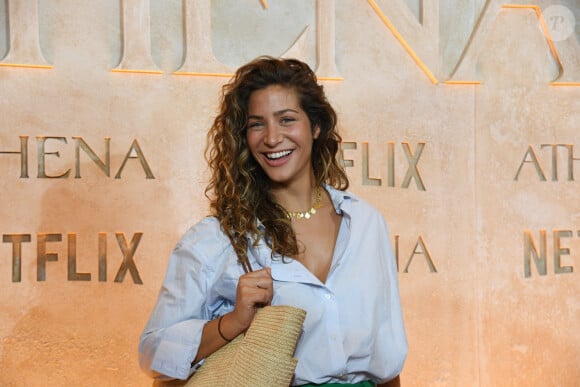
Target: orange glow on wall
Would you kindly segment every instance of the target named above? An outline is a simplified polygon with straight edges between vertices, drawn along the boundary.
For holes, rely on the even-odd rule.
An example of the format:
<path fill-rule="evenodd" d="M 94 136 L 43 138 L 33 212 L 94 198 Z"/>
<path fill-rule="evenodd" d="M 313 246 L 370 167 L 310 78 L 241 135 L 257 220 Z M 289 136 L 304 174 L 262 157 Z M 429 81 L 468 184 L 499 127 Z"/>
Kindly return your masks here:
<path fill-rule="evenodd" d="M 317 77 L 318 80 L 323 81 L 341 81 L 345 79 L 342 77 Z"/>
<path fill-rule="evenodd" d="M 580 87 L 580 82 L 552 82 L 551 85 L 554 86 L 563 86 L 576 87 Z"/>
<path fill-rule="evenodd" d="M 374 0 L 368 0 L 368 2 L 373 9 L 399 42 L 416 63 L 432 82 L 434 84 L 438 84 L 438 81 L 432 73 L 427 67 L 420 59 L 415 53 L 412 49 L 399 33 L 381 10 Z"/>
<path fill-rule="evenodd" d="M 480 85 L 481 83 L 481 81 L 445 81 L 444 84 L 451 85 Z"/>
<path fill-rule="evenodd" d="M 189 76 L 210 77 L 225 77 L 229 78 L 233 76 L 233 73 L 212 73 L 192 72 L 186 72 L 180 71 L 179 72 L 175 72 L 171 73 L 174 75 Z"/>
<path fill-rule="evenodd" d="M 54 68 L 53 66 L 49 65 L 44 65 L 24 64 L 4 63 L 0 63 L 0 66 L 7 67 L 13 67 L 26 68 L 45 69 L 50 69 Z"/>
<path fill-rule="evenodd" d="M 163 72 L 161 71 L 153 70 L 149 70 L 129 69 L 112 69 L 111 72 L 129 73 L 148 74 L 163 74 Z"/>
<path fill-rule="evenodd" d="M 181 72 L 175 72 L 171 73 L 174 75 L 187 76 L 210 77 L 224 77 L 229 78 L 233 77 L 234 73 L 213 73 L 191 72 L 185 72 L 179 71 Z M 317 77 L 318 80 L 323 81 L 341 81 L 345 79 L 341 77 L 340 77 Z"/>

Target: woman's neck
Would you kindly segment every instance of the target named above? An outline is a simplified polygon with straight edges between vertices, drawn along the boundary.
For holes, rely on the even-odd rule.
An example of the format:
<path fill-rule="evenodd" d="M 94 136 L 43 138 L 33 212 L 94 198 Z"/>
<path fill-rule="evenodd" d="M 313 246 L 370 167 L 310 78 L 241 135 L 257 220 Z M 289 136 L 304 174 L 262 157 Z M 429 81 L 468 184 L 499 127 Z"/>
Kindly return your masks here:
<path fill-rule="evenodd" d="M 315 186 L 314 177 L 313 177 L 302 182 L 297 182 L 290 185 L 279 185 L 271 189 L 271 192 L 276 202 L 288 211 L 306 211 L 312 207 L 317 187 Z"/>

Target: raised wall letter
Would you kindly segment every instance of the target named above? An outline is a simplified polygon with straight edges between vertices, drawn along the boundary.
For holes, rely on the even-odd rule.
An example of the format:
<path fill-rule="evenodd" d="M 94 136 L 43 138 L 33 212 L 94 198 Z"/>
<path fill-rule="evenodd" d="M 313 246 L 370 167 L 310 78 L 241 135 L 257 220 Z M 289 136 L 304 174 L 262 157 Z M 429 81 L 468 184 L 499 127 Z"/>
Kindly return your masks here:
<path fill-rule="evenodd" d="M 318 62 L 316 72 L 321 79 L 327 78 L 334 79 L 340 79 L 340 74 L 337 68 L 336 63 L 335 42 L 336 38 L 335 33 L 335 4 L 334 0 L 317 0 L 317 58 Z"/>
<path fill-rule="evenodd" d="M 28 178 L 28 136 L 20 136 L 20 151 L 0 151 L 0 154 L 20 154 L 21 168 L 20 174 L 20 178 Z"/>
<path fill-rule="evenodd" d="M 162 73 L 155 64 L 151 55 L 151 39 L 150 16 L 150 0 L 122 0 L 122 20 L 123 42 L 123 55 L 119 64 L 113 71 L 143 72 L 156 73 Z"/>
<path fill-rule="evenodd" d="M 60 157 L 60 153 L 58 151 L 54 152 L 45 152 L 45 142 L 50 139 L 54 139 L 67 143 L 66 137 L 51 137 L 37 136 L 38 163 L 38 178 L 67 178 L 70 173 L 70 169 L 63 173 L 59 175 L 54 176 L 50 176 L 46 175 L 45 168 L 45 155 L 55 155 L 56 157 Z"/>
<path fill-rule="evenodd" d="M 99 168 L 108 178 L 110 175 L 110 137 L 104 137 L 105 143 L 105 163 L 101 160 L 83 139 L 84 138 L 74 136 L 72 137 L 75 141 L 75 178 L 81 178 L 80 169 L 80 149 L 82 148 L 89 157 Z"/>
<path fill-rule="evenodd" d="M 143 284 L 136 266 L 133 257 L 143 234 L 142 232 L 136 232 L 133 236 L 129 246 L 127 246 L 127 241 L 124 233 L 115 233 L 119 245 L 123 255 L 123 260 L 116 275 L 114 282 L 122 282 L 127 271 L 129 270 L 134 283 L 137 284 Z"/>
<path fill-rule="evenodd" d="M 421 1 L 421 13 L 419 22 L 409 9 L 408 5 L 402 0 L 392 0 L 387 3 L 388 5 L 384 10 L 379 7 L 376 2 L 372 0 L 367 0 L 370 5 L 414 61 L 434 84 L 438 84 L 438 80 L 423 62 L 428 64 L 430 68 L 435 69 L 435 73 L 439 72 L 440 65 L 439 60 L 439 0 L 425 1 Z M 420 55 L 423 59 L 422 61 L 402 36 L 413 42 L 413 46 L 422 49 Z M 398 32 L 390 20 L 395 21 L 398 25 Z"/>
<path fill-rule="evenodd" d="M 414 247 L 413 251 L 407 263 L 403 272 L 408 274 L 408 269 L 411 263 L 411 262 L 415 255 L 419 254 L 423 254 L 429 267 L 429 272 L 438 272 L 434 264 L 428 249 L 427 248 L 423 239 L 420 235 Z"/>
<path fill-rule="evenodd" d="M 53 66 L 50 66 L 44 57 L 40 48 L 38 5 L 38 0 L 8 0 L 8 20 L 10 41 L 8 53 L 0 62 L 0 64 L 33 67 L 49 68 Z"/>
<path fill-rule="evenodd" d="M 540 275 L 546 275 L 547 271 L 546 254 L 547 256 L 546 237 L 546 230 L 542 229 L 540 232 L 540 247 L 539 251 L 534 242 L 532 234 L 530 230 L 524 231 L 524 274 L 526 278 L 531 277 L 531 263 L 532 257 L 537 270 Z"/>
<path fill-rule="evenodd" d="M 100 282 L 105 282 L 107 279 L 107 234 L 102 232 L 98 233 L 98 272 L 99 272 L 98 276 Z"/>
<path fill-rule="evenodd" d="M 91 281 L 91 273 L 77 273 L 77 264 L 76 257 L 77 259 L 76 250 L 76 234 L 70 232 L 68 235 L 68 277 L 67 275 L 69 281 Z"/>
<path fill-rule="evenodd" d="M 46 261 L 57 261 L 59 256 L 55 253 L 46 253 L 46 242 L 58 242 L 62 241 L 62 234 L 51 234 L 37 233 L 37 281 L 46 281 Z"/>
<path fill-rule="evenodd" d="M 3 243 L 12 243 L 12 282 L 21 282 L 21 267 L 22 243 L 31 241 L 31 234 L 3 234 Z"/>
<path fill-rule="evenodd" d="M 141 165 L 145 172 L 147 179 L 156 179 L 152 172 L 139 145 L 136 138 L 132 143 L 130 148 L 127 153 L 116 175 L 115 174 L 115 179 L 121 179 L 121 174 L 123 170 L 128 159 L 139 159 Z M 136 156 L 132 156 L 134 150 Z"/>
<path fill-rule="evenodd" d="M 183 64 L 175 73 L 188 74 L 186 73 L 201 74 L 224 73 L 232 73 L 231 69 L 216 59 L 213 52 L 211 36 L 211 4 L 210 0 L 184 0 L 185 42 L 185 58 Z"/>
<path fill-rule="evenodd" d="M 345 159 L 344 156 L 344 150 L 347 149 L 352 150 L 357 149 L 357 143 L 355 142 L 341 142 L 340 146 L 342 163 L 344 167 L 353 167 L 355 162 L 351 159 Z"/>
<path fill-rule="evenodd" d="M 561 256 L 570 254 L 570 248 L 561 248 L 560 242 L 562 237 L 572 237 L 573 235 L 571 230 L 553 230 L 554 243 L 553 249 L 554 251 L 554 274 L 569 273 L 573 272 L 573 266 L 561 266 Z"/>
<path fill-rule="evenodd" d="M 173 74 L 211 75 L 227 75 L 232 73 L 232 69 L 217 60 L 213 52 L 211 36 L 211 0 L 184 0 L 185 14 L 185 56 L 183 65 Z M 316 73 L 320 79 L 340 79 L 340 75 L 337 69 L 335 55 L 335 30 L 334 23 L 335 17 L 334 0 L 317 0 L 317 63 Z M 291 56 L 302 60 L 302 46 L 309 29 L 307 25 L 301 34 L 281 57 L 287 57 Z"/>
<path fill-rule="evenodd" d="M 369 146 L 368 142 L 363 142 L 362 145 L 362 185 L 378 186 L 382 186 L 382 182 L 380 178 L 373 178 L 369 177 Z"/>
<path fill-rule="evenodd" d="M 573 157 L 573 153 L 574 145 L 570 144 L 565 145 L 568 149 L 568 181 L 574 181 L 574 176 L 573 169 L 575 160 L 576 161 L 580 161 L 580 158 L 575 158 Z"/>
<path fill-rule="evenodd" d="M 527 150 L 520 165 L 514 178 L 517 181 L 522 168 L 525 163 L 533 163 L 535 167 L 539 177 L 541 181 L 546 181 L 546 178 L 539 161 L 537 156 L 532 146 L 530 145 Z M 531 160 L 527 160 L 529 154 Z"/>
<path fill-rule="evenodd" d="M 395 187 L 395 148 L 394 150 L 395 143 L 391 141 L 387 143 L 387 166 L 388 172 L 387 170 L 388 178 L 388 186 L 391 187 Z"/>
<path fill-rule="evenodd" d="M 417 144 L 416 155 L 414 155 L 410 147 L 409 143 L 403 142 L 402 144 L 404 152 L 408 162 L 408 168 L 405 176 L 402 183 L 402 188 L 408 188 L 409 185 L 412 178 L 414 178 L 418 189 L 422 191 L 426 191 L 426 190 L 417 167 L 418 162 L 423 150 L 426 144 L 422 142 Z"/>

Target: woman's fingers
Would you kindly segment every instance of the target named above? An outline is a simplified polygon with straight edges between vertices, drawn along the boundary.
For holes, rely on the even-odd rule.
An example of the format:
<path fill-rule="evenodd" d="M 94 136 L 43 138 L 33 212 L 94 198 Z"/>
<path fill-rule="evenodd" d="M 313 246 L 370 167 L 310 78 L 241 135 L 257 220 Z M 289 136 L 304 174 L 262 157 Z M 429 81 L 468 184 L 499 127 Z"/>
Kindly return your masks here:
<path fill-rule="evenodd" d="M 247 278 L 248 284 L 252 285 L 252 281 L 255 281 L 255 286 L 260 289 L 266 290 L 267 289 L 272 289 L 273 281 L 271 275 L 271 268 L 267 268 L 254 272 L 254 276 L 248 276 Z"/>
<path fill-rule="evenodd" d="M 266 268 L 241 276 L 238 285 L 238 292 L 242 299 L 237 299 L 247 305 L 251 303 L 253 307 L 257 304 L 265 305 L 271 302 L 273 295 L 273 282 L 270 269 Z"/>
<path fill-rule="evenodd" d="M 236 302 L 234 313 L 238 322 L 243 326 L 248 328 L 255 314 L 256 308 L 270 304 L 273 296 L 273 282 L 270 269 L 266 268 L 243 275 L 240 277 L 237 289 Z"/>
<path fill-rule="evenodd" d="M 267 289 L 272 289 L 273 280 L 272 280 L 270 268 L 266 268 L 243 275 L 240 277 L 238 286 L 246 286 L 251 288 L 253 287 L 264 290 Z"/>

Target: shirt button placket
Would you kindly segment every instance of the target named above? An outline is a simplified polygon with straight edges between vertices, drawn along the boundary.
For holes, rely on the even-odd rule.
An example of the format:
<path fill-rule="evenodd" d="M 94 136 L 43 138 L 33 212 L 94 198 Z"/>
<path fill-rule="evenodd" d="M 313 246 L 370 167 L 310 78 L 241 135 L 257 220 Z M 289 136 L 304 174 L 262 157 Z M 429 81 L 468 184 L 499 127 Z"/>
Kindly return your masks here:
<path fill-rule="evenodd" d="M 328 335 L 328 341 L 330 349 L 330 359 L 332 366 L 332 368 L 335 372 L 340 373 L 344 372 L 346 359 L 341 338 L 340 329 L 340 323 L 339 319 L 338 306 L 336 302 L 335 297 L 330 290 L 327 289 L 323 295 L 325 308 L 325 313 L 329 317 L 325 320 L 327 324 L 326 328 Z"/>

